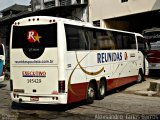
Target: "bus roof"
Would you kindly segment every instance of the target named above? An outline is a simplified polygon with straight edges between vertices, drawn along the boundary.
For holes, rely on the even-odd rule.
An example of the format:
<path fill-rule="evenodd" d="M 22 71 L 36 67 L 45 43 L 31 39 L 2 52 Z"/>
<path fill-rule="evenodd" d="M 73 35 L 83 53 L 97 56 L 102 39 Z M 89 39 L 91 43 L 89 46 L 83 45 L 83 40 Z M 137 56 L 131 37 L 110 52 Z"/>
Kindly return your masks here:
<path fill-rule="evenodd" d="M 122 32 L 133 34 L 136 34 L 138 36 L 142 36 L 141 34 L 133 32 L 126 31 L 115 29 L 107 28 L 103 28 L 94 26 L 90 23 L 88 22 L 84 22 L 76 20 L 69 19 L 57 17 L 47 16 L 30 16 L 32 17 L 28 17 L 16 20 L 14 23 L 14 25 L 16 25 L 20 26 L 24 24 L 24 22 L 27 26 L 27 24 L 32 25 L 32 24 L 35 25 L 34 21 L 35 22 L 36 20 L 38 24 L 44 24 L 41 22 L 46 22 L 44 23 L 48 22 L 48 24 L 52 24 L 54 22 L 62 22 L 66 24 L 70 24 L 80 26 L 84 26 L 86 27 L 100 29 L 105 30 L 109 30 L 113 31 Z M 31 24 L 29 23 L 34 22 Z"/>

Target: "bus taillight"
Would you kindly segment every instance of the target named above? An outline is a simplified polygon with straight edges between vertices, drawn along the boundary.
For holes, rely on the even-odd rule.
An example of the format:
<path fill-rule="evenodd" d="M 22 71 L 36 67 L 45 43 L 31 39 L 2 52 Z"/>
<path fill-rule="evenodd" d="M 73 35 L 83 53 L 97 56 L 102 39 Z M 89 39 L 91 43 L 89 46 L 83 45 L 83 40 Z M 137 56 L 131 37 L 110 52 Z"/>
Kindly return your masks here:
<path fill-rule="evenodd" d="M 59 83 L 59 93 L 64 93 L 65 91 L 65 81 L 59 81 L 58 85 Z"/>

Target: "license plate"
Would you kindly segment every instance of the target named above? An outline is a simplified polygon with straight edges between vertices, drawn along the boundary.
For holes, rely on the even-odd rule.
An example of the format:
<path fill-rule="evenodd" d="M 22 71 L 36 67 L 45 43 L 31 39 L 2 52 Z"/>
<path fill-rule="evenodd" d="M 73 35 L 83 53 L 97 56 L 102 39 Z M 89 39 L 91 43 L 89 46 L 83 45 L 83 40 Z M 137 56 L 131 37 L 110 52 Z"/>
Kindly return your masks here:
<path fill-rule="evenodd" d="M 33 101 L 39 101 L 39 97 L 30 97 L 30 100 Z"/>

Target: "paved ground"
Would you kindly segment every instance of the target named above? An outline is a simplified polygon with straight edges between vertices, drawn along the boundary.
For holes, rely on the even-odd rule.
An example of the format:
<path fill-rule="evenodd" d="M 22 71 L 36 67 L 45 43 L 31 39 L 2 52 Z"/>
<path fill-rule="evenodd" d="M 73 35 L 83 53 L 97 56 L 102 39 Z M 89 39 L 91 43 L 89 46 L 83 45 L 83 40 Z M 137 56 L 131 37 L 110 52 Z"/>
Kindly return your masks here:
<path fill-rule="evenodd" d="M 0 119 L 5 120 L 56 120 L 54 119 L 63 120 L 88 120 L 92 119 L 99 120 L 111 120 L 115 119 L 120 120 L 120 119 L 125 120 L 158 120 L 160 116 L 160 97 L 154 96 L 149 96 L 137 95 L 136 92 L 139 91 L 146 91 L 149 86 L 149 82 L 153 80 L 160 80 L 159 78 L 148 78 L 147 80 L 139 84 L 135 84 L 135 83 L 128 85 L 122 88 L 117 92 L 118 90 L 113 91 L 107 94 L 105 98 L 102 100 L 95 100 L 93 104 L 88 105 L 83 102 L 80 102 L 68 105 L 21 105 L 13 104 L 10 99 L 9 83 L 10 82 L 6 80 L 6 81 L 0 84 L 0 91 L 1 95 L 0 100 Z"/>
<path fill-rule="evenodd" d="M 150 82 L 152 82 L 159 83 L 160 85 L 160 75 L 152 76 L 154 75 L 150 76 L 147 78 L 146 79 L 144 82 L 137 84 L 133 84 L 135 85 L 131 84 L 131 86 L 127 87 L 126 88 L 124 91 L 124 92 L 138 95 L 149 96 L 155 96 L 160 97 L 160 93 L 157 91 L 152 91 L 148 88 L 150 88 Z"/>

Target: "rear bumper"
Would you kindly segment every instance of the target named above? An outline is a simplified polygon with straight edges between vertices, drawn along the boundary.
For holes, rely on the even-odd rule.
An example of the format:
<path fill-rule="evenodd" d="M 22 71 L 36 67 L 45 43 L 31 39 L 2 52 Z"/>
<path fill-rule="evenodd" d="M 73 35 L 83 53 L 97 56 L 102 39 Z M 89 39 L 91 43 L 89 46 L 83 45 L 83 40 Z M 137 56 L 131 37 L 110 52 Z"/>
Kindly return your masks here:
<path fill-rule="evenodd" d="M 67 104 L 67 93 L 60 94 L 54 95 L 39 95 L 27 94 L 15 93 L 11 92 L 11 97 L 12 101 L 19 103 L 23 103 L 38 104 Z M 37 100 L 30 99 L 35 97 L 39 99 L 38 100 L 36 99 Z"/>

